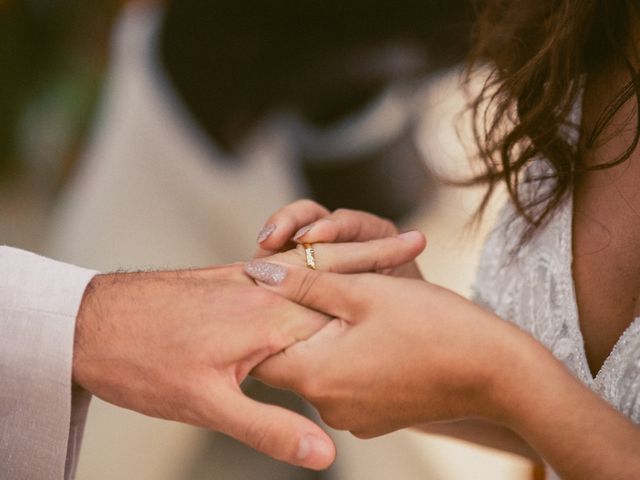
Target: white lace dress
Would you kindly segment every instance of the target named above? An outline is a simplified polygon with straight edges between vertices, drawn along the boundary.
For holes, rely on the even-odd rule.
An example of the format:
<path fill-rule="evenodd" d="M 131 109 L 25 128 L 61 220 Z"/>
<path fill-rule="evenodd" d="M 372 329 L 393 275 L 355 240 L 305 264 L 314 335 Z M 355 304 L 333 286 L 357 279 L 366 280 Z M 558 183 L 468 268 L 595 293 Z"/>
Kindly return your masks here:
<path fill-rule="evenodd" d="M 503 209 L 497 225 L 490 235 L 484 248 L 474 288 L 474 297 L 477 302 L 493 311 L 502 318 L 512 322 L 538 339 L 584 383 L 635 423 L 640 425 L 640 317 L 636 318 L 619 339 L 594 379 L 588 366 L 579 320 L 572 271 L 572 198 L 568 197 L 548 224 L 536 233 L 530 242 L 517 249 L 515 255 L 511 254 L 518 243 L 524 220 L 514 219 L 514 208 L 509 204 Z M 551 478 L 558 478 L 552 471 Z"/>

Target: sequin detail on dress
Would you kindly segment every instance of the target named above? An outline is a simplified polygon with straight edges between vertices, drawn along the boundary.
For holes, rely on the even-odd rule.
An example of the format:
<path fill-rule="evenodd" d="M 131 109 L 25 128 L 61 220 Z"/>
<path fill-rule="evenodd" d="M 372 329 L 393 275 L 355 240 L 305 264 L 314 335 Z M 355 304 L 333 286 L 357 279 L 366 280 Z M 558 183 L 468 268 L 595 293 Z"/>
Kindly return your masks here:
<path fill-rule="evenodd" d="M 549 223 L 538 231 L 531 240 L 522 247 L 517 246 L 525 221 L 516 217 L 514 208 L 510 205 L 504 206 L 497 225 L 489 236 L 481 258 L 473 291 L 475 301 L 493 311 L 502 318 L 514 323 L 538 339 L 584 383 L 618 410 L 636 424 L 640 424 L 640 317 L 636 318 L 619 339 L 598 373 L 593 377 L 588 367 L 583 337 L 579 327 L 579 319 L 572 274 L 572 198 L 568 196 Z M 551 471 L 551 479 L 559 478 Z"/>

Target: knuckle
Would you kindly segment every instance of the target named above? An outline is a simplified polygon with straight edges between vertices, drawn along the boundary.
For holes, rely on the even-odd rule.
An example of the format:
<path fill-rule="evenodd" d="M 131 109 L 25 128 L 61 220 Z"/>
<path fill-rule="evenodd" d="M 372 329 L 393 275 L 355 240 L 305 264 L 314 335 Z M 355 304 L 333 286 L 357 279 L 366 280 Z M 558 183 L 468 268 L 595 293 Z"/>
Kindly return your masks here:
<path fill-rule="evenodd" d="M 378 272 L 386 267 L 387 259 L 383 252 L 378 251 L 377 254 L 372 256 L 370 262 L 370 271 L 374 272 Z"/>
<path fill-rule="evenodd" d="M 324 211 L 324 207 L 315 201 L 311 199 L 307 198 L 303 198 L 291 204 L 291 206 L 296 208 L 297 209 L 323 209 Z"/>
<path fill-rule="evenodd" d="M 283 299 L 277 295 L 265 289 L 261 288 L 252 288 L 251 293 L 253 296 L 253 301 L 261 308 L 267 309 L 276 308 L 283 303 Z"/>
<path fill-rule="evenodd" d="M 330 219 L 335 222 L 339 225 L 348 224 L 355 222 L 357 222 L 363 213 L 358 211 L 345 208 L 339 208 L 331 212 Z"/>
<path fill-rule="evenodd" d="M 307 304 L 313 297 L 313 292 L 314 286 L 317 280 L 317 276 L 313 270 L 306 269 L 302 275 L 302 277 L 297 287 L 297 290 L 294 296 L 296 303 Z"/>
<path fill-rule="evenodd" d="M 263 452 L 267 450 L 270 444 L 270 437 L 271 439 L 274 426 L 269 423 L 254 421 L 248 424 L 245 433 L 245 438 L 248 444 L 257 450 Z"/>
<path fill-rule="evenodd" d="M 335 219 L 355 221 L 355 220 L 366 221 L 367 223 L 378 224 L 384 233 L 389 235 L 398 233 L 398 230 L 395 224 L 389 219 L 385 217 L 381 217 L 364 211 L 356 210 L 345 208 L 338 208 L 330 215 Z"/>
<path fill-rule="evenodd" d="M 353 275 L 351 279 L 351 283 L 350 296 L 351 304 L 355 309 L 359 310 L 367 305 L 372 304 L 376 297 L 377 296 L 373 295 L 368 296 L 361 293 L 362 292 L 369 292 L 370 295 L 373 291 L 372 288 L 372 281 L 378 277 L 373 273 L 361 273 L 363 274 Z"/>
<path fill-rule="evenodd" d="M 180 418 L 174 419 L 184 422 L 196 425 L 201 425 L 216 429 L 219 429 L 219 412 L 216 411 L 216 406 L 209 403 L 208 388 L 205 386 L 207 381 L 198 375 L 191 375 L 187 373 L 185 380 L 170 396 L 172 403 L 180 414 Z"/>
<path fill-rule="evenodd" d="M 266 336 L 266 348 L 269 355 L 270 356 L 282 351 L 285 348 L 292 342 L 280 329 L 275 329 L 268 332 Z"/>
<path fill-rule="evenodd" d="M 309 198 L 302 198 L 293 203 L 294 204 L 295 204 L 303 206 L 319 206 L 319 204 L 315 201 Z"/>
<path fill-rule="evenodd" d="M 298 243 L 295 248 L 283 252 L 277 253 L 264 260 L 270 262 L 279 262 L 292 265 L 301 266 L 305 266 L 305 258 L 304 247 Z"/>
<path fill-rule="evenodd" d="M 350 215 L 355 212 L 354 211 L 350 209 L 344 208 L 339 208 L 333 211 L 333 216 L 346 216 Z"/>
<path fill-rule="evenodd" d="M 226 272 L 226 279 L 233 282 L 244 283 L 250 285 L 254 282 L 246 275 L 244 269 L 246 264 L 242 263 L 235 263 L 230 265 Z"/>
<path fill-rule="evenodd" d="M 299 199 L 284 206 L 277 210 L 272 216 L 272 221 L 279 217 L 288 216 L 299 210 L 303 210 L 310 207 L 314 202 L 308 199 Z"/>

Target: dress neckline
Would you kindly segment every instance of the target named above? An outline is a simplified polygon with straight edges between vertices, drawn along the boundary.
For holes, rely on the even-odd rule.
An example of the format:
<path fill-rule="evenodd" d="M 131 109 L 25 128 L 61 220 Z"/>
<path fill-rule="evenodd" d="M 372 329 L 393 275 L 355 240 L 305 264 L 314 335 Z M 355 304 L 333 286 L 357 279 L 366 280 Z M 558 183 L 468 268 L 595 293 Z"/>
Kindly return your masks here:
<path fill-rule="evenodd" d="M 561 257 L 567 260 L 563 266 L 570 281 L 571 320 L 567 323 L 571 331 L 571 336 L 575 339 L 579 361 L 579 374 L 585 382 L 591 385 L 598 385 L 616 361 L 626 340 L 640 330 L 640 316 L 634 318 L 627 328 L 620 335 L 594 377 L 591 371 L 587 358 L 584 338 L 580 324 L 575 283 L 573 275 L 573 211 L 574 205 L 573 192 L 567 198 L 558 219 L 561 223 L 559 234 L 567 237 L 560 240 L 566 252 Z"/>

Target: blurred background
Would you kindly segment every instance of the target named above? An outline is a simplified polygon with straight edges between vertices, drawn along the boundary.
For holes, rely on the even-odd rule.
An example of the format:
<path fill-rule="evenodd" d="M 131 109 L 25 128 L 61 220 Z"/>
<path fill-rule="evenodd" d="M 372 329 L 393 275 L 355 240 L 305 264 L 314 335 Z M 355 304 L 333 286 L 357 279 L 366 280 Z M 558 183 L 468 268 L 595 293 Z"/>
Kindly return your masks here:
<path fill-rule="evenodd" d="M 346 207 L 366 210 L 393 219 L 404 228 L 419 228 L 428 235 L 429 247 L 419 260 L 426 277 L 468 296 L 479 251 L 493 212 L 476 231 L 465 228 L 481 192 L 445 186 L 436 176 L 463 174 L 469 168 L 464 129 L 457 129 L 466 101 L 460 77 L 472 14 L 468 0 L 323 1 L 231 2 L 196 0 L 154 1 L 0 0 L 0 242 L 99 270 L 190 267 L 249 259 L 255 248 L 255 237 L 270 213 L 298 197 L 311 197 L 331 208 Z M 79 480 L 134 478 L 138 480 L 217 479 L 341 480 L 424 479 L 534 479 L 532 465 L 520 458 L 417 432 L 400 432 L 364 442 L 344 433 L 332 432 L 338 446 L 338 462 L 327 472 L 317 473 L 285 466 L 251 451 L 224 436 L 131 413 L 93 399 L 77 476 Z M 299 398 L 250 381 L 244 386 L 250 395 L 316 416 Z"/>

